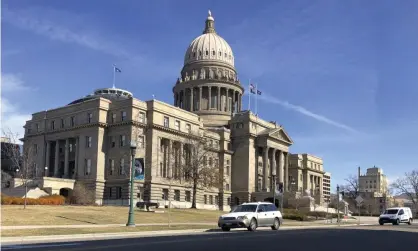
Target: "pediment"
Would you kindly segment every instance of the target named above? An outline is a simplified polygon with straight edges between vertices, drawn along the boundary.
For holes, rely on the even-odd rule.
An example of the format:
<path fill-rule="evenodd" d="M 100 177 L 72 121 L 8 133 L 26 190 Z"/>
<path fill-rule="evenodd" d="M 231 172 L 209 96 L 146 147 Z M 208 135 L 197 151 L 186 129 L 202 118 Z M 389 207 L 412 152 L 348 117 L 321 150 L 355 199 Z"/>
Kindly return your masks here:
<path fill-rule="evenodd" d="M 293 142 L 289 135 L 287 134 L 283 128 L 274 128 L 276 129 L 272 129 L 264 133 L 263 134 L 269 137 L 277 140 L 286 142 L 290 144 L 293 144 Z"/>

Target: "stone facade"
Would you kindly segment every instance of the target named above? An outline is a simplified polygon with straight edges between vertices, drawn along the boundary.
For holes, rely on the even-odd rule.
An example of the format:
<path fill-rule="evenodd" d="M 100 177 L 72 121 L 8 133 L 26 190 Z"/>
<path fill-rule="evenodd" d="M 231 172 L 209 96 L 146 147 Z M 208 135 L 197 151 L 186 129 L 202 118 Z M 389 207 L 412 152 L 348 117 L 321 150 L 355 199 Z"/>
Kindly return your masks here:
<path fill-rule="evenodd" d="M 204 32 L 191 43 L 186 53 L 184 65 L 180 77 L 173 88 L 174 98 L 174 105 L 155 100 L 143 101 L 136 99 L 129 91 L 113 88 L 98 89 L 92 94 L 59 108 L 35 113 L 25 126 L 25 145 L 36 144 L 37 148 L 36 164 L 43 170 L 37 176 L 42 180 L 38 184 L 51 193 L 57 193 L 83 185 L 94 191 L 97 204 L 127 205 L 129 197 L 129 181 L 131 157 L 130 142 L 135 142 L 137 146 L 134 156 L 145 158 L 145 179 L 140 181 L 135 181 L 135 200 L 158 202 L 163 205 L 168 205 L 169 198 L 173 207 L 190 207 L 192 188 L 183 173 L 178 173 L 177 164 L 186 160 L 189 138 L 197 136 L 205 138 L 209 142 L 207 156 L 210 164 L 219 169 L 219 174 L 224 177 L 218 186 L 197 188 L 197 208 L 229 210 L 230 206 L 250 201 L 261 201 L 273 196 L 274 180 L 284 184 L 284 190 L 289 192 L 291 177 L 300 177 L 298 169 L 289 169 L 289 163 L 293 157 L 289 153 L 289 147 L 294 143 L 282 125 L 264 120 L 249 111 L 242 111 L 242 97 L 244 90 L 238 79 L 231 48 L 215 31 L 213 18 L 210 14 L 206 21 Z M 297 183 L 297 187 L 313 189 L 313 184 L 321 184 L 323 172 L 321 159 L 310 155 L 300 155 L 306 166 L 300 173 L 308 178 L 302 183 Z M 307 164 L 312 162 L 318 163 L 318 170 Z"/>

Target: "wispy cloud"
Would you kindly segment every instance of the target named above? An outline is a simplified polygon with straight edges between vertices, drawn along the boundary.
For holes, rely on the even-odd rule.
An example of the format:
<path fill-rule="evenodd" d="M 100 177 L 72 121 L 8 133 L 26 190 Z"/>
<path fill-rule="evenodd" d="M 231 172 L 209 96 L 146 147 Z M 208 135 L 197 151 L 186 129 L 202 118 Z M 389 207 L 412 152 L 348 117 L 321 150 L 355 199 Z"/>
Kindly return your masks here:
<path fill-rule="evenodd" d="M 1 79 L 2 88 L 1 107 L 1 129 L 5 129 L 8 128 L 20 136 L 24 136 L 24 131 L 23 127 L 27 120 L 31 119 L 31 114 L 28 114 L 22 111 L 19 106 L 11 102 L 7 96 L 7 94 L 29 90 L 30 88 L 26 86 L 20 76 L 12 74 L 2 74 Z"/>
<path fill-rule="evenodd" d="M 119 57 L 128 57 L 129 53 L 122 48 L 112 43 L 105 39 L 101 39 L 95 35 L 85 33 L 77 32 L 66 27 L 60 26 L 48 20 L 35 15 L 31 15 L 23 11 L 15 11 L 5 8 L 1 11 L 3 15 L 2 20 L 12 25 L 25 30 L 28 30 L 37 34 L 45 36 L 53 40 L 56 40 L 68 43 L 72 43 Z"/>
<path fill-rule="evenodd" d="M 287 109 L 288 109 L 292 110 L 309 117 L 321 122 L 340 128 L 353 133 L 358 133 L 358 131 L 351 127 L 328 118 L 322 115 L 313 112 L 301 106 L 295 105 L 290 103 L 286 101 L 281 100 L 277 98 L 272 97 L 268 95 L 260 96 L 260 100 L 262 100 L 269 103 L 277 104 Z"/>

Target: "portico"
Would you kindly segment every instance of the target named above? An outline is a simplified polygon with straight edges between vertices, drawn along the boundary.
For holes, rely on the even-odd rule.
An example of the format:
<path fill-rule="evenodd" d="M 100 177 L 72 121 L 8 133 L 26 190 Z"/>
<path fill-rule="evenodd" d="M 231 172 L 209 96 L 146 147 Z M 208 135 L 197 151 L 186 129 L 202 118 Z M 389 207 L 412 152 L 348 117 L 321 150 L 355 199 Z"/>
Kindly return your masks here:
<path fill-rule="evenodd" d="M 77 174 L 78 167 L 79 145 L 79 137 L 73 137 L 64 139 L 48 140 L 46 142 L 46 161 L 45 166 L 47 167 L 45 170 L 45 177 L 50 177 L 70 179 L 75 179 Z M 87 144 L 91 144 L 91 140 L 90 143 L 88 141 Z"/>

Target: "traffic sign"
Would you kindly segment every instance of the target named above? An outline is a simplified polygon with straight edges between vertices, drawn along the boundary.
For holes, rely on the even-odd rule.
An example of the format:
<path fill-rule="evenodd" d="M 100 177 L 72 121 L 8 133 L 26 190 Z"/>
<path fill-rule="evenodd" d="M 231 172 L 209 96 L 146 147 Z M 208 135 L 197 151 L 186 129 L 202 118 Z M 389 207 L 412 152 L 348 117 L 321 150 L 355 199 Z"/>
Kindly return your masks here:
<path fill-rule="evenodd" d="M 361 205 L 364 200 L 360 195 L 355 198 L 357 199 L 355 199 L 358 205 Z"/>

